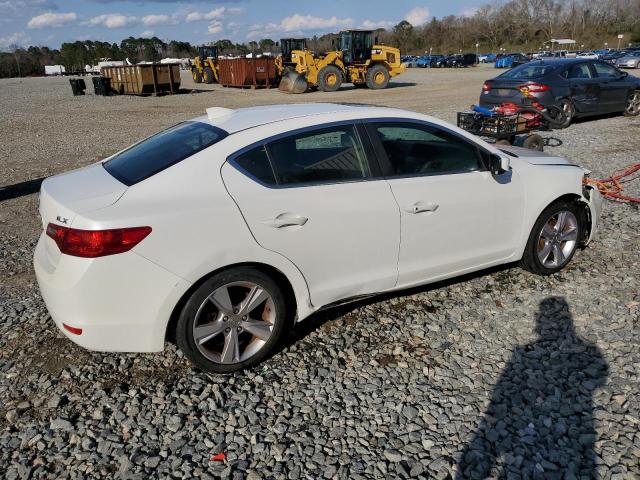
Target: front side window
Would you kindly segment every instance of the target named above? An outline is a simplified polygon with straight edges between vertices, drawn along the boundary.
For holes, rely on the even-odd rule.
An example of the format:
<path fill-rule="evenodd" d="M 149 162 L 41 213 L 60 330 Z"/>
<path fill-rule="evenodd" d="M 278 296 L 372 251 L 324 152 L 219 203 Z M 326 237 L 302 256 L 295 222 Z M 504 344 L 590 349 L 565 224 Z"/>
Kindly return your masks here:
<path fill-rule="evenodd" d="M 192 121 L 188 121 L 172 127 L 136 144 L 113 157 L 102 165 L 116 179 L 129 186 L 144 180 L 169 167 L 218 142 L 227 136 L 227 132 L 206 123 Z"/>
<path fill-rule="evenodd" d="M 614 67 L 610 65 L 598 62 L 596 62 L 593 64 L 598 77 L 603 78 L 617 78 L 619 75 L 618 70 Z"/>
<path fill-rule="evenodd" d="M 338 126 L 310 132 L 301 133 L 271 142 L 266 146 L 279 185 L 286 185 L 306 183 L 330 183 L 365 179 L 371 175 L 363 148 L 354 126 Z"/>
<path fill-rule="evenodd" d="M 374 126 L 391 167 L 391 176 L 431 175 L 468 172 L 479 170 L 483 168 L 479 150 L 476 146 L 450 133 L 435 127 L 425 125 L 395 124 L 379 124 Z"/>

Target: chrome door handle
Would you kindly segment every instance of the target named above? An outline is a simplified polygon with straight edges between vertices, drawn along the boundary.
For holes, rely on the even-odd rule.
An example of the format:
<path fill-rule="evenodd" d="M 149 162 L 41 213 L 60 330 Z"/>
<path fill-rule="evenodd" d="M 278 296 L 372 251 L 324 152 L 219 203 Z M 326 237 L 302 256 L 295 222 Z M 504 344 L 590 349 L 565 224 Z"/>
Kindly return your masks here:
<path fill-rule="evenodd" d="M 439 205 L 432 202 L 427 203 L 422 201 L 419 201 L 415 203 L 408 206 L 403 209 L 409 213 L 415 214 L 427 212 L 435 212 L 439 207 Z"/>
<path fill-rule="evenodd" d="M 282 213 L 271 219 L 265 219 L 262 223 L 268 226 L 275 228 L 282 228 L 292 226 L 302 226 L 306 224 L 309 218 L 303 216 L 292 214 L 286 213 Z"/>

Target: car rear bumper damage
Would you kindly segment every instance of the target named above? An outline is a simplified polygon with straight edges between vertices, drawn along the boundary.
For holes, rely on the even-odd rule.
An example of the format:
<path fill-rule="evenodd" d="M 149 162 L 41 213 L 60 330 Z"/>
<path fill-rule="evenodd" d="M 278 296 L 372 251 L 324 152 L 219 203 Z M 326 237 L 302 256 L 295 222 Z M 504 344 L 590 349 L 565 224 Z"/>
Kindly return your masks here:
<path fill-rule="evenodd" d="M 62 333 L 77 344 L 90 350 L 132 352 L 151 352 L 163 350 L 167 323 L 174 307 L 190 284 L 132 251 L 126 253 L 94 259 L 79 258 L 63 254 L 55 265 L 49 257 L 44 243 L 52 240 L 43 234 L 40 238 L 34 254 L 34 268 L 42 296 L 53 320 Z"/>

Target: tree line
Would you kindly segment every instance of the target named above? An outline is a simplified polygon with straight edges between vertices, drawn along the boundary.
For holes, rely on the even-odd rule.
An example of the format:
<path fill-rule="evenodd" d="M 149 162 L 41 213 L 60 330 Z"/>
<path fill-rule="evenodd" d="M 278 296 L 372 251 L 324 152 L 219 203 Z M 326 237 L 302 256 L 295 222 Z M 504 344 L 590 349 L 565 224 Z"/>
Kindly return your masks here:
<path fill-rule="evenodd" d="M 629 43 L 640 43 L 640 0 L 510 0 L 488 4 L 464 15 L 452 15 L 433 19 L 420 27 L 403 20 L 389 30 L 378 29 L 375 34 L 380 42 L 399 47 L 403 54 L 444 53 L 463 51 L 474 51 L 477 43 L 481 52 L 496 52 L 501 48 L 512 51 L 535 51 L 552 38 L 570 38 L 576 40 L 576 48 L 603 48 L 605 41 L 609 47 L 617 47 L 619 34 L 625 35 L 620 45 L 625 46 Z M 9 52 L 0 52 L 0 77 L 10 77 L 43 74 L 45 65 L 61 64 L 70 72 L 83 70 L 86 65 L 95 65 L 101 59 L 123 60 L 128 59 L 133 63 L 141 61 L 157 61 L 166 57 L 176 58 L 195 57 L 198 48 L 188 42 L 175 41 L 165 42 L 155 36 L 151 38 L 129 38 L 122 40 L 120 44 L 88 40 L 63 43 L 59 50 L 46 47 L 11 48 Z M 276 52 L 280 49 L 277 41 L 268 38 L 244 43 L 235 43 L 228 39 L 221 39 L 214 43 L 222 53 L 232 55 L 245 55 L 252 52 Z M 335 33 L 308 38 L 308 47 L 317 52 L 325 52 L 332 49 Z"/>
<path fill-rule="evenodd" d="M 427 52 L 440 53 L 452 53 L 461 50 L 474 53 L 476 42 L 480 51 L 497 53 L 500 48 L 510 51 L 537 51 L 552 38 L 568 38 L 576 41 L 575 49 L 594 49 L 603 48 L 606 41 L 608 48 L 618 47 L 618 34 L 625 35 L 620 41 L 620 47 L 640 43 L 640 0 L 513 0 L 487 4 L 465 15 L 450 15 L 440 19 L 434 18 L 424 25 L 416 27 L 405 21 L 399 23 L 389 32 L 385 32 L 384 37 L 394 42 L 403 53 L 414 54 Z"/>

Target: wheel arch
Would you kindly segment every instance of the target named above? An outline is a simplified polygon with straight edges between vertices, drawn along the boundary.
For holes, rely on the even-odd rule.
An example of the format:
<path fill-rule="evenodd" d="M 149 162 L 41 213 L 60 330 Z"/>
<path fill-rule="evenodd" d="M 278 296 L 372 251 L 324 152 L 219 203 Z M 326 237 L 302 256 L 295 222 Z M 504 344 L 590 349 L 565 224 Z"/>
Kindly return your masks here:
<path fill-rule="evenodd" d="M 591 236 L 592 224 L 591 212 L 589 206 L 582 196 L 576 193 L 566 193 L 555 198 L 551 201 L 548 201 L 535 217 L 529 223 L 525 232 L 526 233 L 522 250 L 524 251 L 524 249 L 533 229 L 541 214 L 551 206 L 556 203 L 561 202 L 570 202 L 574 203 L 578 206 L 580 215 L 579 221 L 586 227 L 582 233 L 582 238 L 579 239 L 579 245 L 585 245 Z"/>
<path fill-rule="evenodd" d="M 175 331 L 180 314 L 184 306 L 193 293 L 205 282 L 214 276 L 222 272 L 241 267 L 251 267 L 261 271 L 273 279 L 282 290 L 286 302 L 288 315 L 292 318 L 296 318 L 298 310 L 298 303 L 292 283 L 283 272 L 274 266 L 259 262 L 242 262 L 225 266 L 212 271 L 206 274 L 192 284 L 183 294 L 175 305 L 171 313 L 165 329 L 165 341 L 175 342 Z"/>

